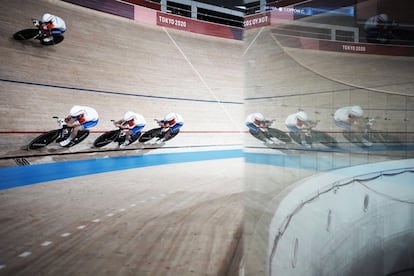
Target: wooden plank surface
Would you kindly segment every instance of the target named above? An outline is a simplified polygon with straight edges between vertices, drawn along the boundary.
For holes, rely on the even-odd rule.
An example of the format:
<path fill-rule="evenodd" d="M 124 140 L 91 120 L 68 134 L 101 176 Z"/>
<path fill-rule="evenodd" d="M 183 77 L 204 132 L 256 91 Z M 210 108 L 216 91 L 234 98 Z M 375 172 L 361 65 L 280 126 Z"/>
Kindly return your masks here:
<path fill-rule="evenodd" d="M 4 39 L 0 41 L 2 62 L 0 73 L 0 156 L 47 153 L 42 158 L 29 159 L 31 164 L 90 158 L 90 154 L 82 156 L 75 151 L 90 150 L 94 138 L 113 127 L 109 120 L 119 118 L 130 109 L 144 115 L 148 122 L 145 130 L 156 127 L 154 120 L 171 111 L 179 112 L 186 120 L 182 133 L 168 144 L 171 151 L 200 150 L 200 146 L 227 148 L 242 143 L 242 134 L 237 132 L 243 127 L 242 90 L 241 42 L 181 32 L 173 30 L 139 24 L 131 20 L 58 1 L 48 0 L 1 1 L 0 8 L 0 33 Z M 159 166 L 79 177 L 0 191 L 0 275 L 224 275 L 237 272 L 240 255 L 239 244 L 241 236 L 242 209 L 241 202 L 243 163 L 240 159 L 199 162 L 174 166 Z M 50 150 L 30 153 L 22 148 L 33 138 L 43 132 L 57 127 L 51 116 L 64 116 L 73 104 L 91 105 L 100 113 L 100 123 L 83 144 L 68 151 L 76 154 L 69 156 L 46 155 L 60 150 L 55 146 Z M 18 30 L 31 27 L 31 18 L 40 18 L 45 11 L 65 18 L 68 29 L 61 44 L 48 47 L 41 46 L 38 41 L 15 41 L 10 37 Z M 158 153 L 152 150 L 98 153 L 91 158 L 112 156 Z M 11 158 L 5 166 L 14 166 Z"/>

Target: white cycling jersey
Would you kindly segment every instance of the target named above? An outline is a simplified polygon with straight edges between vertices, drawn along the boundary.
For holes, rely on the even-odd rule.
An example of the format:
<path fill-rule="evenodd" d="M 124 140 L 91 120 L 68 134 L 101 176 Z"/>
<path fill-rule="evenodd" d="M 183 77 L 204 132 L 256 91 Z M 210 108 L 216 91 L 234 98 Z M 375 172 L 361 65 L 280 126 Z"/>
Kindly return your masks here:
<path fill-rule="evenodd" d="M 94 108 L 86 106 L 83 106 L 82 108 L 84 111 L 84 115 L 83 117 L 85 122 L 90 121 L 95 121 L 99 119 L 98 113 L 97 112 Z"/>
<path fill-rule="evenodd" d="M 47 25 L 47 28 L 50 29 L 57 29 L 63 32 L 67 31 L 66 30 L 66 26 L 65 22 L 61 17 L 54 15 L 48 14 L 50 19 L 50 24 Z M 45 17 L 46 13 L 45 15 L 42 17 Z"/>
<path fill-rule="evenodd" d="M 288 116 L 285 121 L 285 125 L 289 130 L 293 132 L 297 132 L 301 131 L 301 129 L 305 127 L 305 124 L 304 124 L 300 126 L 298 124 L 298 117 L 297 119 L 298 113 L 295 113 Z"/>
<path fill-rule="evenodd" d="M 343 107 L 338 109 L 334 114 L 334 120 L 337 122 L 346 122 L 348 121 L 351 110 L 351 109 L 350 105 L 349 107 Z"/>

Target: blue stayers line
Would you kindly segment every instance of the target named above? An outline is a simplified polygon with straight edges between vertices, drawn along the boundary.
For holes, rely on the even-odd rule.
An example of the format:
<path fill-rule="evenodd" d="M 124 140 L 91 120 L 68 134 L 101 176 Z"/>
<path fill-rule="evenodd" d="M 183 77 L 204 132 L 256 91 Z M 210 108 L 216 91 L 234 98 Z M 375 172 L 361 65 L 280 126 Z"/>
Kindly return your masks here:
<path fill-rule="evenodd" d="M 336 168 L 347 166 L 350 164 L 344 159 L 342 165 L 340 159 L 322 158 L 317 155 L 304 154 L 298 155 L 271 154 L 247 153 L 245 151 L 244 155 L 246 163 L 259 164 L 264 165 L 268 165 L 280 167 L 294 168 L 306 170 L 323 171 L 327 171 Z"/>
<path fill-rule="evenodd" d="M 116 157 L 112 158 L 104 158 L 85 160 L 71 161 L 23 166 L 0 168 L 0 190 L 8 189 L 16 187 L 56 180 L 68 178 L 128 169 L 179 163 L 190 162 L 235 158 L 243 158 L 243 150 L 218 150 L 216 151 L 194 152 L 180 153 L 160 154 Z"/>
<path fill-rule="evenodd" d="M 97 93 L 106 94 L 119 95 L 139 97 L 146 98 L 165 99 L 170 100 L 191 101 L 198 102 L 219 103 L 226 104 L 244 104 L 241 102 L 226 101 L 208 100 L 194 99 L 184 98 L 180 98 L 160 96 L 154 96 L 148 95 L 136 94 L 121 92 L 110 91 L 91 89 L 75 87 L 71 87 L 65 86 L 55 85 L 39 83 L 20 81 L 4 79 L 0 79 L 0 81 L 14 83 L 31 85 L 36 86 L 40 86 L 71 90 L 82 91 Z"/>

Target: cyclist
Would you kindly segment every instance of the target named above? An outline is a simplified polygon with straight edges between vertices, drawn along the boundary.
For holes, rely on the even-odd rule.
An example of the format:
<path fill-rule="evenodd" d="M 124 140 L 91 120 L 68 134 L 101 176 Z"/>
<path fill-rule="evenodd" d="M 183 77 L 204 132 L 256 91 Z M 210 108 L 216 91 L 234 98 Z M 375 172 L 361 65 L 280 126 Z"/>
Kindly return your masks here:
<path fill-rule="evenodd" d="M 365 33 L 366 31 L 367 41 L 370 42 L 374 42 L 378 40 L 380 42 L 386 42 L 385 32 L 388 27 L 391 23 L 388 18 L 388 14 L 382 13 L 371 17 L 366 20 L 364 27 Z"/>
<path fill-rule="evenodd" d="M 272 122 L 273 121 L 266 120 L 263 114 L 259 113 L 251 113 L 246 119 L 245 124 L 249 129 L 250 134 L 251 134 L 256 138 L 264 142 L 269 144 L 273 144 L 275 142 L 274 141 L 270 139 L 272 138 L 268 133 L 268 129 Z"/>
<path fill-rule="evenodd" d="M 175 113 L 167 113 L 164 118 L 160 120 L 156 120 L 159 125 L 162 129 L 161 132 L 162 130 L 163 137 L 159 139 L 158 139 L 156 143 L 159 144 L 167 141 L 171 139 L 176 136 L 180 132 L 180 128 L 183 126 L 184 122 L 183 118 L 179 114 Z"/>
<path fill-rule="evenodd" d="M 301 111 L 296 113 L 295 113 L 288 116 L 285 121 L 285 125 L 289 130 L 289 134 L 292 138 L 294 140 L 302 145 L 307 148 L 311 148 L 311 145 L 307 143 L 306 139 L 306 135 L 308 128 L 308 116 L 305 112 Z"/>
<path fill-rule="evenodd" d="M 42 20 L 38 20 L 34 19 L 33 24 L 46 32 L 46 37 L 42 38 L 44 42 L 49 42 L 53 40 L 53 35 L 58 35 L 58 34 L 62 35 L 66 30 L 66 25 L 63 19 L 55 15 L 49 14 L 50 13 L 46 13 L 42 15 Z"/>
<path fill-rule="evenodd" d="M 363 110 L 360 106 L 356 105 L 354 106 L 348 106 L 337 109 L 335 113 L 334 114 L 334 118 L 335 124 L 339 127 L 349 130 L 353 125 L 357 124 L 358 119 L 362 118 L 363 114 L 364 114 Z"/>
<path fill-rule="evenodd" d="M 70 136 L 65 140 L 60 142 L 60 145 L 64 147 L 69 145 L 72 141 L 72 140 L 76 138 L 79 132 L 79 131 L 96 126 L 98 124 L 99 118 L 97 111 L 94 108 L 86 106 L 74 105 L 69 112 L 69 116 L 66 117 L 65 121 L 67 126 L 72 128 Z"/>
<path fill-rule="evenodd" d="M 114 122 L 114 125 L 123 129 L 122 132 L 124 136 L 125 134 L 125 139 L 124 143 L 120 144 L 120 148 L 124 148 L 128 145 L 130 144 L 137 139 L 138 139 L 141 134 L 141 130 L 145 127 L 146 123 L 146 121 L 144 117 L 140 114 L 132 112 L 133 111 L 129 111 L 127 112 L 126 112 L 121 120 Z"/>

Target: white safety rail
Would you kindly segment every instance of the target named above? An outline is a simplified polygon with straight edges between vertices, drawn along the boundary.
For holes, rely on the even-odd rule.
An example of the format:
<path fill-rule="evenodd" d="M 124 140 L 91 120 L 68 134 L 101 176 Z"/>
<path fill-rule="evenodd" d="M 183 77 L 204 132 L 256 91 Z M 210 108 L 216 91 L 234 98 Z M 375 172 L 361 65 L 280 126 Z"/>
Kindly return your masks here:
<path fill-rule="evenodd" d="M 341 31 L 345 32 L 350 33 L 350 37 L 353 37 L 353 42 L 359 42 L 359 28 L 355 27 L 318 23 L 309 22 L 296 20 L 295 21 L 289 20 L 277 20 L 276 23 L 277 30 L 281 30 L 295 32 L 299 32 L 303 35 L 311 37 L 317 35 L 325 35 L 325 33 L 318 33 L 310 30 L 313 29 L 319 29 L 322 31 L 328 31 L 329 33 L 330 40 L 336 41 L 341 39 L 337 39 L 338 35 L 337 31 Z M 299 31 L 288 27 L 293 26 L 305 27 L 309 28 L 309 31 L 303 30 Z"/>

